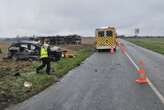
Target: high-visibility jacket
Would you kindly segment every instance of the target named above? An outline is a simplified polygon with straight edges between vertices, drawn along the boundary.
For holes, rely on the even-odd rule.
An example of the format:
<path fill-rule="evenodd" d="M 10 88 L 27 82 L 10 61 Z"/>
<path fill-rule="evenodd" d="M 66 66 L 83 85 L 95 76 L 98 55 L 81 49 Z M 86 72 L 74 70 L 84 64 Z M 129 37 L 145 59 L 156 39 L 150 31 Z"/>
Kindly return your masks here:
<path fill-rule="evenodd" d="M 48 58 L 48 49 L 44 47 L 41 47 L 40 54 L 40 58 Z"/>

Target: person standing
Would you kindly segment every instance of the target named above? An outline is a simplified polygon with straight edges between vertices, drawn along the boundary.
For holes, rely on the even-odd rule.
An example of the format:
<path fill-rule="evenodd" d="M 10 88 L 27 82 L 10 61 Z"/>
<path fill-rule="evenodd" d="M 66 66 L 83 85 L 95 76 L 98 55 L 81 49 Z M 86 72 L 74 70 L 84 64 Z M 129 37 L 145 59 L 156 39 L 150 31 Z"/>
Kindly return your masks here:
<path fill-rule="evenodd" d="M 50 46 L 47 44 L 46 43 L 42 44 L 42 45 L 39 52 L 40 56 L 40 61 L 41 59 L 42 63 L 36 70 L 36 73 L 40 73 L 38 72 L 46 66 L 46 72 L 49 76 L 51 68 L 51 66 L 50 57 L 49 59 L 50 51 Z"/>

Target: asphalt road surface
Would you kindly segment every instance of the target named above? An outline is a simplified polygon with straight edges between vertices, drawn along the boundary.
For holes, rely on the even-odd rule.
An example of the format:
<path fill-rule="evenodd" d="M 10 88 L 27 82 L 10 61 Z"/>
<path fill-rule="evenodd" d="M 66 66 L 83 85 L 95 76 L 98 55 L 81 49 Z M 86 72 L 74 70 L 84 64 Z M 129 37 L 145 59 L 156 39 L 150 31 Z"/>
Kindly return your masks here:
<path fill-rule="evenodd" d="M 18 105 L 14 107 L 9 108 L 9 110 L 164 110 L 164 106 L 159 99 L 152 89 L 147 85 L 140 85 L 135 83 L 135 80 L 138 76 L 136 69 L 125 55 L 121 53 L 119 49 L 115 54 L 109 54 L 109 52 L 95 53 L 85 61 L 81 65 L 75 69 L 69 72 L 61 81 L 56 84 L 52 85 L 52 86 L 41 93 Z M 162 67 L 164 64 L 164 56 L 155 53 L 134 45 L 125 41 L 120 41 L 124 43 L 129 53 L 136 63 L 141 59 L 144 60 L 145 65 L 145 69 L 149 77 L 154 84 L 161 93 L 164 94 L 164 68 Z"/>

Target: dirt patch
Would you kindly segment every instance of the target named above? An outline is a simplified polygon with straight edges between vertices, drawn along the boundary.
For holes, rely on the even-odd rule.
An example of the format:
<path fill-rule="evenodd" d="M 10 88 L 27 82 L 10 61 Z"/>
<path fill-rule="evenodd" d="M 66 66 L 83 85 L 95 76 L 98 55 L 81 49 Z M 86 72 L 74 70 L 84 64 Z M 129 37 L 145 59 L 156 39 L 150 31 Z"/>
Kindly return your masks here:
<path fill-rule="evenodd" d="M 9 42 L 1 41 L 0 42 L 0 47 L 2 51 L 2 54 L 0 54 L 0 78 L 5 75 L 14 75 L 18 73 L 27 72 L 32 69 L 29 68 L 31 68 L 32 62 L 28 61 L 14 61 L 11 59 L 3 59 L 3 57 L 7 56 L 7 52 L 8 52 L 7 50 L 10 44 Z"/>
<path fill-rule="evenodd" d="M 1 76 L 0 81 L 0 109 L 2 109 L 6 107 L 9 103 L 12 104 L 14 104 L 16 102 L 14 97 L 13 96 L 12 94 L 11 96 L 11 91 L 9 87 L 10 87 L 9 84 L 10 83 L 6 83 L 15 79 L 12 78 L 15 78 L 8 75 L 6 75 L 2 78 Z"/>
<path fill-rule="evenodd" d="M 9 43 L 4 41 L 0 41 L 0 48 L 8 48 L 9 44 Z"/>
<path fill-rule="evenodd" d="M 32 62 L 26 61 L 19 61 L 15 62 L 17 61 L 7 60 L 1 60 L 0 63 L 0 109 L 2 109 L 6 107 L 7 105 L 16 103 L 17 101 L 15 97 L 13 96 L 15 95 L 13 91 L 14 90 L 16 91 L 16 89 L 12 89 L 13 87 L 18 86 L 14 84 L 18 77 L 22 75 L 20 74 L 28 73 L 26 72 L 32 71 Z"/>
<path fill-rule="evenodd" d="M 0 74 L 0 78 L 6 75 L 19 75 L 17 74 L 22 73 L 29 72 L 31 70 L 32 62 L 28 61 L 19 61 L 5 60 L 1 60 L 0 63 L 0 71 L 1 69 Z"/>
<path fill-rule="evenodd" d="M 35 71 L 35 68 L 38 67 L 39 62 L 21 61 L 14 61 L 10 59 L 5 59 L 4 61 L 1 57 L 0 60 L 0 109 L 2 109 L 8 106 L 9 105 L 17 103 L 37 93 L 42 90 L 49 85 L 53 83 L 51 82 L 54 81 L 54 76 L 47 76 L 44 74 L 36 74 L 32 72 Z M 69 71 L 67 69 L 73 68 L 76 63 L 80 64 L 80 63 L 76 61 L 82 61 L 78 59 L 81 59 L 85 57 L 85 51 L 81 53 L 80 53 L 79 57 L 75 58 L 77 57 L 73 58 L 76 60 L 67 59 L 63 60 L 63 64 L 62 62 L 58 64 L 57 65 L 55 69 L 58 74 L 64 74 L 65 71 Z M 83 44 L 81 45 L 62 45 L 58 46 L 65 50 L 68 50 L 69 53 L 76 53 L 78 50 L 83 49 L 84 49 L 95 46 L 92 44 Z M 33 88 L 29 90 L 23 86 L 25 80 L 32 82 L 33 86 Z M 2 48 L 6 51 L 9 45 L 9 44 L 0 44 L 0 48 Z M 87 50 L 86 55 L 89 53 Z M 71 64 L 70 66 L 70 61 L 72 62 Z M 67 66 L 62 66 L 65 65 Z M 61 66 L 61 70 L 60 68 Z M 29 72 L 29 76 L 28 74 Z"/>
<path fill-rule="evenodd" d="M 0 42 L 0 47 L 1 51 L 0 56 L 0 60 L 7 54 L 7 50 L 9 46 L 9 42 L 1 41 Z"/>
<path fill-rule="evenodd" d="M 13 103 L 13 99 L 14 99 L 12 96 L 6 95 L 7 94 L 3 91 L 1 91 L 0 96 L 0 100 L 1 104 L 0 102 L 0 108 L 5 108 L 8 104 L 9 103 Z M 1 88 L 0 87 L 0 89 L 1 89 Z"/>

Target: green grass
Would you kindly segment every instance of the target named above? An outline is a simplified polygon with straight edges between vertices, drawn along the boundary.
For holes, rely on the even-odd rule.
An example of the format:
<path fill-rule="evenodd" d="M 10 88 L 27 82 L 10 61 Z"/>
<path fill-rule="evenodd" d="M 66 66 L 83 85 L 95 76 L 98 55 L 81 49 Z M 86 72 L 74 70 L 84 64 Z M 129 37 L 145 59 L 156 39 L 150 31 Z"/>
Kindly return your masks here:
<path fill-rule="evenodd" d="M 45 74 L 40 75 L 38 74 L 32 74 L 28 75 L 26 74 L 21 75 L 23 76 L 17 77 L 9 76 L 9 75 L 5 77 L 4 77 L 3 81 L 0 81 L 0 89 L 1 93 L 5 93 L 3 95 L 9 96 L 9 99 L 7 100 L 13 101 L 15 103 L 22 101 L 30 96 L 32 96 L 32 95 L 37 93 L 51 84 L 54 80 L 53 76 L 49 76 Z M 32 87 L 30 88 L 28 88 L 24 87 L 24 82 L 27 81 L 28 81 L 32 83 Z"/>
<path fill-rule="evenodd" d="M 55 72 L 57 77 L 61 77 L 67 72 L 75 67 L 80 65 L 80 63 L 88 57 L 91 53 L 91 49 L 89 48 L 85 49 L 83 49 L 77 52 L 77 53 L 74 58 L 66 59 L 68 60 L 63 59 L 59 61 L 59 62 L 54 64 L 53 67 L 54 65 Z"/>
<path fill-rule="evenodd" d="M 164 54 L 164 38 L 127 38 L 129 39 L 125 39 L 133 43 L 143 47 L 151 50 L 157 52 L 161 54 Z"/>
<path fill-rule="evenodd" d="M 72 69 L 77 66 L 89 56 L 90 56 L 92 52 L 92 48 L 87 48 L 79 50 L 75 53 L 75 57 L 74 58 L 70 58 L 62 59 L 58 62 L 56 63 L 52 63 L 52 68 L 55 72 L 52 73 L 54 74 L 48 75 L 43 71 L 41 74 L 37 74 L 34 72 L 36 68 L 39 64 L 40 66 L 40 62 L 34 62 L 32 66 L 32 72 L 25 73 L 21 73 L 21 76 L 17 76 L 7 75 L 2 78 L 0 78 L 0 97 L 4 97 L 4 99 L 8 99 L 6 101 L 6 105 L 8 105 L 12 103 L 17 103 L 22 101 L 32 96 L 33 95 L 38 93 L 54 83 L 55 81 L 56 83 L 56 79 L 60 78 L 66 74 L 66 73 Z M 26 81 L 31 82 L 33 87 L 29 88 L 24 87 L 24 82 Z M 1 103 L 0 101 L 0 105 L 1 107 Z M 0 100 L 1 102 L 1 98 Z"/>

